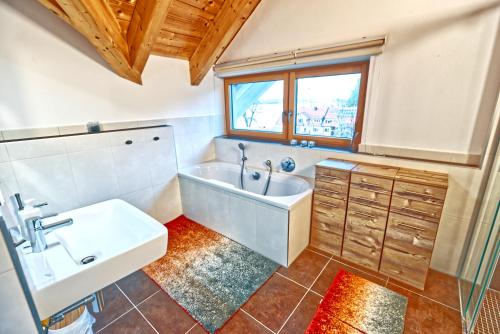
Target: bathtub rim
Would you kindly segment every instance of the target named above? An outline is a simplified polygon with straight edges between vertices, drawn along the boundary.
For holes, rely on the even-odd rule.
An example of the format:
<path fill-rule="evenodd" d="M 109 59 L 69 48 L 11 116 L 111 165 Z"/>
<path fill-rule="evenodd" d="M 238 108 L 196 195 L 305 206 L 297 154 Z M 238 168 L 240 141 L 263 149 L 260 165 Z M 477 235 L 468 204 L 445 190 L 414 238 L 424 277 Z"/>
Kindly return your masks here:
<path fill-rule="evenodd" d="M 240 165 L 221 161 L 213 160 L 211 161 L 194 164 L 183 168 L 179 170 L 178 175 L 180 178 L 184 178 L 203 183 L 214 188 L 221 189 L 242 197 L 246 197 L 273 206 L 284 209 L 289 210 L 305 198 L 313 193 L 313 186 L 306 180 L 295 175 L 284 174 L 284 176 L 296 178 L 308 184 L 308 189 L 298 194 L 287 196 L 265 196 L 236 188 L 235 186 L 225 182 L 205 178 L 193 175 L 189 172 L 195 167 L 205 165 L 213 165 L 217 164 L 229 166 L 236 166 L 240 169 Z"/>

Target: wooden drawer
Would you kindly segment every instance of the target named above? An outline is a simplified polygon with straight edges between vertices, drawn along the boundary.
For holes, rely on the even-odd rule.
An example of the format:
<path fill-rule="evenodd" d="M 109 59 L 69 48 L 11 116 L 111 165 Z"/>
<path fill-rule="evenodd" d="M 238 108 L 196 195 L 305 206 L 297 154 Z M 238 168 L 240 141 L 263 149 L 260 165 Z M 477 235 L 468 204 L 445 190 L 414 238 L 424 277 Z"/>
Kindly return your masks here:
<path fill-rule="evenodd" d="M 344 231 L 344 221 L 339 219 L 333 219 L 316 212 L 313 212 L 311 227 L 319 230 L 335 234 L 342 238 Z"/>
<path fill-rule="evenodd" d="M 417 254 L 424 256 L 431 257 L 438 226 L 437 224 L 430 222 L 390 212 L 389 216 L 385 238 L 384 247 L 389 247 L 393 249 L 408 253 Z"/>
<path fill-rule="evenodd" d="M 347 225 L 343 241 L 342 254 L 342 258 L 366 267 L 375 271 L 378 271 L 381 253 L 381 243 L 380 239 L 383 238 L 383 231 L 381 236 L 376 236 L 374 237 L 366 235 L 362 236 L 347 230 Z"/>
<path fill-rule="evenodd" d="M 318 190 L 318 193 L 322 194 L 326 196 L 334 197 L 338 198 L 343 199 L 347 196 L 348 190 L 348 185 L 337 184 L 316 180 L 315 183 L 315 190 Z"/>
<path fill-rule="evenodd" d="M 430 257 L 417 254 L 408 253 L 384 246 L 384 248 L 380 266 L 380 272 L 389 276 L 399 281 L 403 282 L 420 289 L 424 290 L 427 273 L 430 263 Z"/>
<path fill-rule="evenodd" d="M 314 199 L 327 204 L 327 206 L 329 205 L 334 208 L 340 207 L 345 209 L 347 206 L 347 198 L 340 199 L 335 197 L 327 196 L 320 192 L 319 193 L 317 188 L 314 193 Z"/>
<path fill-rule="evenodd" d="M 318 197 L 322 195 L 315 195 L 314 200 L 313 211 L 330 218 L 339 220 L 343 222 L 345 217 L 346 211 L 345 202 L 341 200 L 337 200 L 330 197 L 328 202 L 321 200 Z"/>
<path fill-rule="evenodd" d="M 369 228 L 385 231 L 386 224 L 388 212 L 387 210 L 378 209 L 358 204 L 354 202 L 350 202 L 348 205 L 347 216 L 347 220 L 351 222 L 357 222 L 365 225 Z"/>
<path fill-rule="evenodd" d="M 414 217 L 420 219 L 431 221 L 438 223 L 440 219 L 442 209 L 442 205 L 437 205 L 405 198 L 397 196 L 393 196 L 391 203 L 391 211 Z"/>
<path fill-rule="evenodd" d="M 351 187 L 369 190 L 378 192 L 387 193 L 391 193 L 393 185 L 393 180 L 359 174 L 353 173 L 351 176 Z"/>
<path fill-rule="evenodd" d="M 371 206 L 383 209 L 387 209 L 389 207 L 390 199 L 390 195 L 356 188 L 351 188 L 349 194 L 349 201 L 355 202 L 359 204 Z"/>
<path fill-rule="evenodd" d="M 433 204 L 438 204 L 442 205 L 444 201 L 446 194 L 447 189 L 445 188 L 436 187 L 419 184 L 416 184 L 399 181 L 396 181 L 394 185 L 394 194 L 401 197 Z"/>
<path fill-rule="evenodd" d="M 333 254 L 337 256 L 340 256 L 342 244 L 342 237 L 336 234 L 328 232 L 314 228 L 311 228 L 311 237 L 310 242 L 311 246 L 315 247 L 319 249 Z"/>
<path fill-rule="evenodd" d="M 344 171 L 328 168 L 324 168 L 316 166 L 316 178 L 320 177 L 324 179 L 328 182 L 334 183 L 341 182 L 348 183 L 349 181 L 349 176 L 350 172 L 348 171 Z"/>

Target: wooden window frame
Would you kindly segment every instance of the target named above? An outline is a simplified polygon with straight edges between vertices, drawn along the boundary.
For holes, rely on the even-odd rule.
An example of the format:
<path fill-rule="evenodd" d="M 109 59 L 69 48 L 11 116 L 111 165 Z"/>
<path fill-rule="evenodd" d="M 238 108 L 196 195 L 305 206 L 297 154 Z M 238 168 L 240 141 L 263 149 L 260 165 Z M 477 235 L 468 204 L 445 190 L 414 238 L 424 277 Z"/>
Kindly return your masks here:
<path fill-rule="evenodd" d="M 368 76 L 369 61 L 356 62 L 283 71 L 279 71 L 262 74 L 256 74 L 227 78 L 224 80 L 226 132 L 229 137 L 235 137 L 282 142 L 288 142 L 292 139 L 300 140 L 313 140 L 320 146 L 345 148 L 356 152 L 360 143 L 363 124 Z M 296 97 L 296 80 L 301 78 L 348 74 L 360 72 L 361 76 L 358 100 L 358 106 L 355 124 L 354 135 L 352 139 L 330 138 L 295 134 L 295 121 L 296 113 L 295 109 Z M 232 129 L 231 95 L 230 88 L 230 84 L 269 81 L 274 80 L 284 80 L 282 124 L 283 122 L 283 133 L 241 130 Z"/>

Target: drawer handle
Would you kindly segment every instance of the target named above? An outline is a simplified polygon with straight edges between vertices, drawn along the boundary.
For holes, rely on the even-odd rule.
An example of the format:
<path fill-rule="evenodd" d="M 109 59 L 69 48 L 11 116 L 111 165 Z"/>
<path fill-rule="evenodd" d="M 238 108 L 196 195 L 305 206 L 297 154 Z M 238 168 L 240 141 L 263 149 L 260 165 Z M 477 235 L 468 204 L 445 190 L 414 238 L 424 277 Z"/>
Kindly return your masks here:
<path fill-rule="evenodd" d="M 413 191 L 407 190 L 403 188 L 404 189 L 402 193 L 405 194 L 421 196 L 425 196 L 427 197 L 432 196 L 432 194 L 430 190 L 428 189 L 425 190 L 424 193 L 417 192 Z"/>
<path fill-rule="evenodd" d="M 340 207 L 334 204 L 327 203 L 319 200 L 315 200 L 321 205 L 325 205 L 324 206 L 335 208 L 337 209 Z"/>
<path fill-rule="evenodd" d="M 374 200 L 361 197 L 351 196 L 351 199 L 362 201 L 362 202 L 366 202 L 378 205 L 383 205 L 377 201 Z"/>
<path fill-rule="evenodd" d="M 351 213 L 356 216 L 366 217 L 374 220 L 376 219 L 376 216 L 362 212 L 358 211 L 352 211 Z"/>
<path fill-rule="evenodd" d="M 327 175 L 323 174 L 319 174 L 320 177 L 328 179 L 331 179 L 344 181 L 344 179 L 336 176 Z"/>
<path fill-rule="evenodd" d="M 402 222 L 395 219 L 393 221 L 398 225 L 396 226 L 401 226 L 409 228 L 415 230 L 424 232 L 426 229 L 407 224 Z"/>
<path fill-rule="evenodd" d="M 339 194 L 340 194 L 340 192 L 332 190 L 327 190 L 323 188 L 319 188 L 316 190 L 321 191 L 328 193 Z"/>
<path fill-rule="evenodd" d="M 405 210 L 416 213 L 420 214 L 422 216 L 429 216 L 435 217 L 436 215 L 436 213 L 429 212 L 416 209 L 412 208 L 403 208 L 403 210 Z"/>

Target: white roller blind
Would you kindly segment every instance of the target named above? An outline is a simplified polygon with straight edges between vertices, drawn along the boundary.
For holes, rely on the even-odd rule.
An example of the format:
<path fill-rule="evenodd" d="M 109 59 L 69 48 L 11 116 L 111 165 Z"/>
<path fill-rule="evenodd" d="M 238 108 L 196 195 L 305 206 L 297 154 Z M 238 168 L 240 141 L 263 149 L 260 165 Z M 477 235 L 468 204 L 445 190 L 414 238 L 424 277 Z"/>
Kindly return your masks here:
<path fill-rule="evenodd" d="M 371 56 L 382 53 L 383 47 L 385 43 L 385 37 L 373 37 L 371 38 L 363 38 L 358 40 L 334 44 L 326 46 L 288 51 L 234 61 L 217 64 L 214 67 L 214 71 L 217 76 L 222 78 L 247 74 L 259 73 L 280 70 L 288 70 L 301 67 L 316 66 L 356 61 L 367 60 Z"/>

